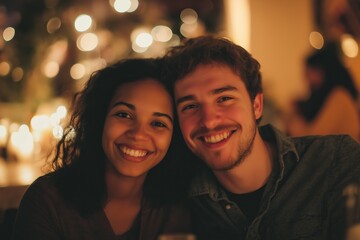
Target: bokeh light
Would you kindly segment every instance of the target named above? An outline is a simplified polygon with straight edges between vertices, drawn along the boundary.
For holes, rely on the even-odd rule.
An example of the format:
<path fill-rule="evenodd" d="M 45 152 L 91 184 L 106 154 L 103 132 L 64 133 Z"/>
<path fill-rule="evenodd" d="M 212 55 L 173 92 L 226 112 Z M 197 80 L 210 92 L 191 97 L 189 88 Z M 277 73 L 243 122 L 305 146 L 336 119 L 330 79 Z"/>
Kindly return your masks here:
<path fill-rule="evenodd" d="M 126 11 L 128 12 L 132 12 L 136 11 L 139 5 L 139 1 L 137 0 L 130 0 L 131 4 L 130 8 Z"/>
<path fill-rule="evenodd" d="M 147 48 L 148 47 L 153 43 L 153 39 L 151 35 L 151 34 L 144 32 L 136 36 L 136 37 L 135 41 L 137 45 L 143 48 Z"/>
<path fill-rule="evenodd" d="M 79 50 L 84 51 L 91 51 L 93 50 L 97 47 L 98 43 L 98 38 L 96 34 L 92 33 L 86 33 L 81 35 L 80 35 L 77 40 L 77 46 Z"/>
<path fill-rule="evenodd" d="M 127 11 L 131 8 L 131 1 L 129 0 L 115 0 L 114 4 L 113 5 L 114 8 L 117 12 L 122 13 L 123 13 Z"/>
<path fill-rule="evenodd" d="M 163 42 L 167 42 L 171 39 L 173 34 L 172 30 L 168 27 L 163 25 L 157 25 L 159 26 L 155 26 L 151 31 L 151 34 L 154 40 L 156 41 Z"/>
<path fill-rule="evenodd" d="M 4 61 L 5 62 L 1 62 L 0 65 L 0 76 L 5 76 L 9 74 L 10 70 L 10 65 L 9 63 Z"/>
<path fill-rule="evenodd" d="M 7 27 L 3 32 L 3 39 L 6 41 L 10 41 L 14 38 L 15 34 L 15 29 L 12 27 Z"/>
<path fill-rule="evenodd" d="M 82 32 L 86 31 L 91 27 L 92 23 L 92 19 L 89 15 L 83 14 L 79 16 L 78 16 L 75 21 L 75 29 L 80 32 Z"/>
<path fill-rule="evenodd" d="M 61 22 L 60 18 L 56 17 L 52 18 L 47 22 L 47 32 L 51 34 L 57 31 L 61 26 Z"/>
<path fill-rule="evenodd" d="M 43 68 L 43 73 L 46 77 L 51 78 L 55 77 L 59 72 L 60 67 L 58 63 L 54 61 L 50 61 L 46 63 Z"/>
<path fill-rule="evenodd" d="M 341 47 L 344 54 L 348 57 L 353 58 L 357 57 L 359 49 L 359 47 L 356 41 L 351 35 L 345 34 L 341 37 Z"/>
<path fill-rule="evenodd" d="M 80 63 L 77 63 L 73 65 L 70 70 L 70 74 L 72 78 L 76 80 L 80 79 L 84 77 L 86 72 L 86 69 L 84 65 Z"/>
<path fill-rule="evenodd" d="M 22 68 L 18 67 L 17 67 L 13 69 L 12 74 L 12 78 L 14 82 L 16 82 L 22 80 L 24 73 Z"/>
<path fill-rule="evenodd" d="M 187 9 L 182 10 L 180 15 L 180 19 L 181 19 L 183 23 L 188 24 L 192 24 L 196 23 L 198 19 L 198 15 L 195 10 L 190 8 L 185 8 Z"/>
<path fill-rule="evenodd" d="M 317 32 L 318 31 L 314 31 L 310 33 L 309 37 L 309 41 L 311 46 L 316 49 L 321 49 L 323 47 L 324 43 L 324 39 L 321 33 Z"/>
<path fill-rule="evenodd" d="M 56 112 L 60 119 L 61 119 L 65 118 L 67 114 L 67 110 L 65 106 L 61 105 L 57 107 Z"/>

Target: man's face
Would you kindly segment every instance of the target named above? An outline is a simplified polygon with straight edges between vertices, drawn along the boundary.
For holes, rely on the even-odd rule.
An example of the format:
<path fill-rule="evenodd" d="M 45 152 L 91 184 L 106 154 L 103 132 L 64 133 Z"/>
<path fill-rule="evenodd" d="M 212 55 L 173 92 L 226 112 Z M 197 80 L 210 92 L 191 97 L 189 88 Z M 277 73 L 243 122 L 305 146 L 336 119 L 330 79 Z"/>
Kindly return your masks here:
<path fill-rule="evenodd" d="M 262 94 L 258 94 L 252 102 L 243 81 L 228 66 L 217 64 L 210 64 L 206 65 L 199 65 L 195 70 L 185 77 L 177 81 L 175 85 L 175 98 L 179 120 L 181 130 L 188 147 L 205 162 L 208 166 L 214 170 L 228 170 L 239 164 L 251 151 L 253 143 L 257 131 L 256 120 L 262 115 Z"/>

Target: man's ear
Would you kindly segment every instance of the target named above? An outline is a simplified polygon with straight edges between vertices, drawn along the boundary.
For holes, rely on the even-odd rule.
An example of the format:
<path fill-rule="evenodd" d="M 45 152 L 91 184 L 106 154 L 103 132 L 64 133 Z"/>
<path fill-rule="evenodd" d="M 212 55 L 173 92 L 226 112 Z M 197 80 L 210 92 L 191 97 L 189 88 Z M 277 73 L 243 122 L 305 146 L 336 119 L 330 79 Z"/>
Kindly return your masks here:
<path fill-rule="evenodd" d="M 255 97 L 253 101 L 253 107 L 255 118 L 258 119 L 262 116 L 263 108 L 263 93 L 258 93 Z"/>

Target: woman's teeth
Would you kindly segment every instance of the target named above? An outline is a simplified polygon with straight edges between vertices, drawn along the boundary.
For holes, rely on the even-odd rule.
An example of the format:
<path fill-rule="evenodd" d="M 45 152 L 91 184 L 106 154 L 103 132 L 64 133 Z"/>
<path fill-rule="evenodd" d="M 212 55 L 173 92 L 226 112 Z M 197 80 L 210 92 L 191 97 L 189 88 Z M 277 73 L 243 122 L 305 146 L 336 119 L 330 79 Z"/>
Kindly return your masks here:
<path fill-rule="evenodd" d="M 146 155 L 148 151 L 140 150 L 131 149 L 125 146 L 122 146 L 120 149 L 123 153 L 133 157 L 142 157 Z"/>

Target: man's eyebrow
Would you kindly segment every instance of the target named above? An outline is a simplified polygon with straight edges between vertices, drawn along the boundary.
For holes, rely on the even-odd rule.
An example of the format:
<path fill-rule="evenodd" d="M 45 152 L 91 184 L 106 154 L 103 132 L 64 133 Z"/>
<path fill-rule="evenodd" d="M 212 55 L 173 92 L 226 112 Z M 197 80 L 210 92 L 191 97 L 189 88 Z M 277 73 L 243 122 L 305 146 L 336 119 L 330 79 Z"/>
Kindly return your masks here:
<path fill-rule="evenodd" d="M 173 118 L 169 115 L 164 113 L 158 112 L 154 112 L 154 114 L 152 115 L 159 117 L 165 117 L 168 118 L 173 124 Z"/>
<path fill-rule="evenodd" d="M 177 100 L 176 102 L 176 106 L 177 106 L 182 103 L 186 101 L 192 100 L 196 98 L 195 97 L 194 95 L 189 95 L 182 97 Z"/>
<path fill-rule="evenodd" d="M 120 101 L 116 102 L 111 106 L 114 107 L 120 105 L 124 105 L 132 110 L 135 110 L 136 108 L 134 105 L 126 102 Z"/>
<path fill-rule="evenodd" d="M 239 90 L 235 87 L 230 85 L 228 85 L 226 86 L 212 90 L 211 93 L 213 94 L 217 94 L 228 91 L 235 91 Z"/>
<path fill-rule="evenodd" d="M 239 90 L 235 87 L 230 85 L 228 85 L 226 86 L 212 90 L 211 93 L 212 94 L 217 94 L 228 91 L 235 91 Z M 182 97 L 177 100 L 176 102 L 176 106 L 177 106 L 182 103 L 186 101 L 189 101 L 195 99 L 195 96 L 193 95 L 189 95 Z"/>

